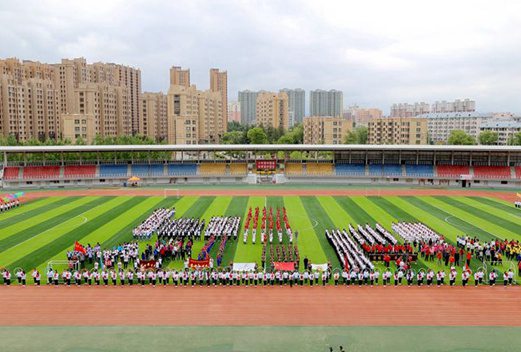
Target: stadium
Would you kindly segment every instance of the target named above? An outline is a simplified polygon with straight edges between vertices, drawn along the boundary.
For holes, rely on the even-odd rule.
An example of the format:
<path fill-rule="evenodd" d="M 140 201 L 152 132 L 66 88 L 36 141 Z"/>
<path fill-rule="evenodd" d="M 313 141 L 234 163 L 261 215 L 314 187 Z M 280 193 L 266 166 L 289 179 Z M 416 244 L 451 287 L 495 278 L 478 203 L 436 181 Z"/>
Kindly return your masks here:
<path fill-rule="evenodd" d="M 29 332 L 40 343 L 54 336 L 66 349 L 72 347 L 63 336 L 57 336 L 49 326 L 69 326 L 58 334 L 74 334 L 83 343 L 99 338 L 92 348 L 111 345 L 113 337 L 124 333 L 130 345 L 141 339 L 152 348 L 166 348 L 153 337 L 173 333 L 187 350 L 247 350 L 252 340 L 261 351 L 272 338 L 279 344 L 270 350 L 326 351 L 327 346 L 345 345 L 354 350 L 406 349 L 428 341 L 435 350 L 464 348 L 486 350 L 517 343 L 512 327 L 519 325 L 519 278 L 521 247 L 521 210 L 517 206 L 521 184 L 521 147 L 491 146 L 334 145 L 91 145 L 87 146 L 0 147 L 3 158 L 1 177 L 3 192 L 0 220 L 0 266 L 2 273 L 3 325 L 33 328 L 9 327 L 1 336 L 12 343 Z M 461 334 L 466 337 L 444 346 L 442 339 Z M 409 337 L 407 342 L 392 337 L 404 333 Z M 36 271 L 41 285 L 34 285 Z"/>

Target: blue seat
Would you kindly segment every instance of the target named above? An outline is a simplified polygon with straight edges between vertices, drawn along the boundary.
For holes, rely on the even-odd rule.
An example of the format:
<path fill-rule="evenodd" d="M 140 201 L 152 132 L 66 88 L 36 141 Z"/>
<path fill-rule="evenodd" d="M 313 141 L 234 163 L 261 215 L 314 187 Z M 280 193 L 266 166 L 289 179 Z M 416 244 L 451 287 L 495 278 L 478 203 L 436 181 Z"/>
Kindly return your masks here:
<path fill-rule="evenodd" d="M 149 165 L 145 164 L 133 164 L 131 168 L 131 174 L 134 176 L 148 176 L 149 174 Z"/>
<path fill-rule="evenodd" d="M 100 177 L 127 177 L 127 172 L 128 168 L 127 165 L 106 165 L 102 164 L 104 165 L 100 165 Z"/>
<path fill-rule="evenodd" d="M 402 176 L 402 166 L 398 164 L 387 164 L 383 165 L 383 176 Z"/>
<path fill-rule="evenodd" d="M 336 164 L 335 167 L 335 172 L 337 176 L 364 176 L 365 174 L 365 165 L 363 164 Z"/>
<path fill-rule="evenodd" d="M 369 175 L 372 176 L 379 177 L 383 176 L 383 166 L 380 164 L 373 164 L 369 165 Z"/>
<path fill-rule="evenodd" d="M 164 174 L 164 168 L 162 164 L 153 164 L 151 165 L 150 166 L 150 176 L 163 176 Z"/>
<path fill-rule="evenodd" d="M 173 176 L 192 176 L 197 174 L 197 164 L 171 164 L 169 165 L 168 166 L 168 175 Z"/>
<path fill-rule="evenodd" d="M 434 177 L 434 167 L 431 165 L 406 165 L 406 172 L 407 176 L 422 177 Z"/>

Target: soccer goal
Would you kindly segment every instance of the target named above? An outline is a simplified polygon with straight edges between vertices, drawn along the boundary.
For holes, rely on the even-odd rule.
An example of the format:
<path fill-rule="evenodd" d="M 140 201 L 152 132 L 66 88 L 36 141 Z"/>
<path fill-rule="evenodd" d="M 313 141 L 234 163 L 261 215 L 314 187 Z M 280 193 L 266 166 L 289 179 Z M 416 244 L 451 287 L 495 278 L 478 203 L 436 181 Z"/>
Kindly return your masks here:
<path fill-rule="evenodd" d="M 77 260 L 53 260 L 48 262 L 46 270 L 47 273 L 50 269 L 56 270 L 60 273 L 67 269 L 70 270 L 78 270 L 79 268 L 79 261 Z M 42 276 L 46 275 L 42 272 Z"/>
<path fill-rule="evenodd" d="M 176 197 L 176 199 L 179 199 L 180 197 L 180 190 L 177 188 L 165 188 L 163 189 L 164 193 L 164 198 L 171 197 Z"/>

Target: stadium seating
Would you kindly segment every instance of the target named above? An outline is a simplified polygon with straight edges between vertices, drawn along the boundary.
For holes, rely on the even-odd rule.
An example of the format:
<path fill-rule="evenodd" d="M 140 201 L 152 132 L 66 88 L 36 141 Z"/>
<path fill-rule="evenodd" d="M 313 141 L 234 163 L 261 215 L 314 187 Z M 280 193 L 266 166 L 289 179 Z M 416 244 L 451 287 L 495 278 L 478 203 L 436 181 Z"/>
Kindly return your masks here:
<path fill-rule="evenodd" d="M 295 163 L 291 162 L 289 162 L 285 164 L 285 174 L 289 176 L 299 176 L 303 174 L 303 164 L 299 162 Z"/>
<path fill-rule="evenodd" d="M 380 177 L 383 175 L 383 166 L 380 164 L 372 164 L 368 166 L 369 171 L 369 175 L 371 176 Z"/>
<path fill-rule="evenodd" d="M 226 173 L 226 164 L 224 163 L 201 163 L 199 166 L 198 174 L 201 175 L 225 175 Z"/>
<path fill-rule="evenodd" d="M 128 166 L 126 165 L 100 165 L 100 177 L 127 177 L 128 175 Z"/>
<path fill-rule="evenodd" d="M 516 167 L 515 168 L 516 179 L 521 179 L 521 166 L 518 166 Z"/>
<path fill-rule="evenodd" d="M 383 167 L 383 176 L 394 176 L 392 177 L 402 176 L 402 166 L 398 164 L 384 164 Z"/>
<path fill-rule="evenodd" d="M 171 176 L 193 176 L 197 174 L 197 164 L 188 163 L 184 163 L 182 164 L 172 164 L 168 165 L 168 175 Z"/>
<path fill-rule="evenodd" d="M 329 175 L 333 175 L 333 164 L 331 163 L 308 163 L 306 166 L 306 171 L 307 175 L 320 176 L 324 175 L 325 176 Z"/>
<path fill-rule="evenodd" d="M 60 166 L 26 166 L 23 171 L 23 179 L 58 179 L 60 175 Z"/>
<path fill-rule="evenodd" d="M 64 178 L 91 178 L 95 177 L 96 171 L 96 166 L 94 165 L 66 165 L 68 166 L 64 166 Z"/>
<path fill-rule="evenodd" d="M 510 167 L 506 166 L 474 166 L 474 178 L 502 179 L 511 179 L 511 171 Z"/>
<path fill-rule="evenodd" d="M 133 164 L 131 167 L 131 175 L 134 176 L 145 177 L 149 175 L 150 168 L 148 164 Z"/>
<path fill-rule="evenodd" d="M 247 169 L 247 164 L 245 163 L 232 163 L 229 165 L 230 175 L 238 176 L 239 175 L 246 175 L 248 170 Z"/>
<path fill-rule="evenodd" d="M 335 167 L 335 171 L 337 176 L 365 176 L 365 165 L 363 164 L 337 164 Z"/>
<path fill-rule="evenodd" d="M 434 176 L 434 169 L 432 165 L 406 165 L 406 174 L 407 176 L 416 177 L 424 177 L 429 178 Z"/>
<path fill-rule="evenodd" d="M 20 167 L 5 167 L 3 171 L 3 178 L 6 180 L 15 180 L 19 178 Z"/>
<path fill-rule="evenodd" d="M 470 168 L 469 166 L 447 165 L 438 165 L 437 168 L 437 176 L 439 177 L 443 177 L 458 178 L 462 175 L 469 175 L 470 173 Z"/>
<path fill-rule="evenodd" d="M 149 176 L 158 177 L 163 176 L 164 174 L 164 165 L 162 164 L 151 164 L 150 167 L 149 172 Z"/>

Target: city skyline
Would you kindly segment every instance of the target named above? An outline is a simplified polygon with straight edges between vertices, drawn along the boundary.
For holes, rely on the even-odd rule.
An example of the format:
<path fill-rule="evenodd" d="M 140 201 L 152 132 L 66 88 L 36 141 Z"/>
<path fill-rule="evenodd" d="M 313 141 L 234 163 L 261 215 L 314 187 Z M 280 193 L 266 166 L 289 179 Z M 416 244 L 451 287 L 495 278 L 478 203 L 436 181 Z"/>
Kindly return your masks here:
<path fill-rule="evenodd" d="M 521 4 L 509 0 L 500 6 L 485 2 L 437 2 L 427 6 L 412 1 L 359 3 L 328 2 L 323 6 L 310 1 L 266 2 L 232 1 L 224 3 L 201 1 L 181 1 L 171 4 L 155 1 L 145 3 L 112 1 L 81 3 L 28 1 L 23 3 L 4 1 L 0 13 L 4 29 L 0 35 L 3 45 L 0 49 L 0 58 L 14 57 L 44 62 L 58 62 L 63 58 L 85 57 L 89 62 L 112 62 L 141 69 L 143 91 L 168 91 L 168 70 L 174 64 L 191 68 L 194 81 L 207 81 L 208 67 L 218 67 L 228 72 L 228 97 L 235 98 L 240 89 L 276 91 L 284 87 L 299 87 L 307 91 L 318 89 L 338 89 L 344 92 L 344 107 L 354 104 L 381 108 L 386 114 L 392 104 L 398 102 L 433 101 L 471 97 L 479 103 L 478 109 L 483 112 L 502 111 L 520 112 L 521 76 L 519 38 L 517 28 L 521 21 Z M 443 20 L 444 26 L 425 26 L 424 21 Z M 415 13 L 425 13 L 425 16 L 410 16 Z M 112 14 L 116 12 L 121 14 L 116 19 Z M 176 21 L 170 20 L 174 12 Z"/>

